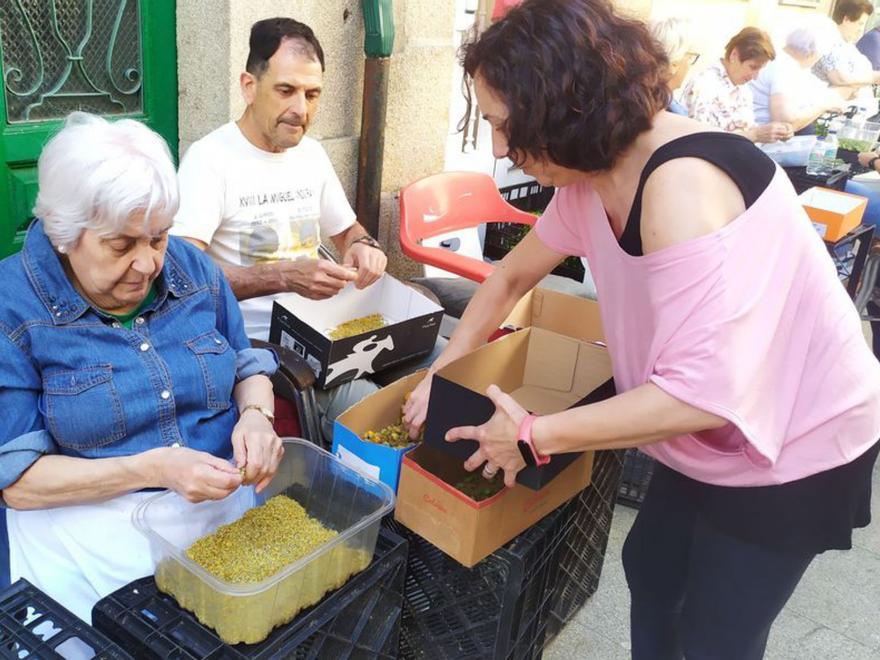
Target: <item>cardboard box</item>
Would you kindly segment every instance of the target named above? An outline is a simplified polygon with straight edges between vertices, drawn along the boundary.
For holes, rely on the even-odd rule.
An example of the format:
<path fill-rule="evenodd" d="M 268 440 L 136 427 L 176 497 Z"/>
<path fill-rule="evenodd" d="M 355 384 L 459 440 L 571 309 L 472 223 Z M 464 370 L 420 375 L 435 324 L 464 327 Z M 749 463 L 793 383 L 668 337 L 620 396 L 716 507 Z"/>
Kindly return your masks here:
<path fill-rule="evenodd" d="M 839 191 L 818 187 L 814 187 L 803 192 L 799 197 L 803 206 L 813 225 L 824 241 L 831 242 L 838 241 L 860 224 L 867 205 L 867 198 Z"/>
<path fill-rule="evenodd" d="M 476 502 L 451 486 L 467 475 L 460 461 L 423 444 L 404 455 L 394 518 L 464 565 L 471 567 L 577 494 L 589 484 L 592 468 L 593 452 L 581 455 L 547 486 L 537 492 L 519 485 L 505 489 L 487 500 Z"/>
<path fill-rule="evenodd" d="M 305 358 L 317 375 L 316 387 L 329 388 L 365 375 L 379 372 L 415 356 L 427 353 L 432 350 L 438 334 L 443 311 L 441 307 L 414 289 L 386 274 L 376 282 L 362 291 L 349 284 L 335 297 L 317 302 L 292 293 L 274 302 L 270 330 L 270 341 L 292 349 Z M 388 324 L 381 329 L 334 341 L 327 334 L 345 321 L 380 313 Z"/>
<path fill-rule="evenodd" d="M 540 328 L 587 342 L 603 343 L 604 338 L 598 302 L 549 289 L 535 288 L 520 300 L 502 324 L 502 327 L 517 329 L 532 327 Z"/>
<path fill-rule="evenodd" d="M 495 406 L 484 392 L 493 383 L 510 395 L 527 410 L 537 414 L 548 414 L 562 411 L 574 406 L 599 401 L 614 395 L 610 358 L 603 346 L 581 341 L 539 328 L 528 328 L 513 333 L 488 344 L 440 369 L 433 377 L 425 430 L 425 443 L 464 460 L 477 450 L 478 443 L 466 439 L 449 444 L 443 437 L 452 427 L 483 424 L 495 413 Z M 553 456 L 549 465 L 525 467 L 517 476 L 517 482 L 535 490 L 540 490 L 581 454 L 568 453 Z"/>
<path fill-rule="evenodd" d="M 365 475 L 382 481 L 396 491 L 398 483 L 401 462 L 404 454 L 414 446 L 398 449 L 362 440 L 367 431 L 377 431 L 399 421 L 405 395 L 413 390 L 426 375 L 428 370 L 424 369 L 396 381 L 362 400 L 337 417 L 334 424 L 332 451 L 342 462 Z"/>

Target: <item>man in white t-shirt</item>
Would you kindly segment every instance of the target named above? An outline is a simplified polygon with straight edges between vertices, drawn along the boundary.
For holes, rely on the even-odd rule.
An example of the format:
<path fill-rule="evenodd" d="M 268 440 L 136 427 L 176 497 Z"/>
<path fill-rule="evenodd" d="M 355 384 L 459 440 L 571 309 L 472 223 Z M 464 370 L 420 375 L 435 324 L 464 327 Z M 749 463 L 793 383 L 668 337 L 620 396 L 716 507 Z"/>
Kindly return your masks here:
<path fill-rule="evenodd" d="M 254 23 L 250 36 L 250 53 L 239 83 L 248 107 L 238 121 L 223 125 L 192 145 L 185 154 L 179 170 L 180 206 L 172 231 L 207 252 L 223 269 L 240 303 L 248 337 L 267 340 L 273 300 L 290 291 L 314 299 L 329 299 L 351 280 L 360 289 L 379 279 L 388 263 L 379 245 L 358 222 L 323 146 L 305 135 L 315 116 L 323 83 L 324 53 L 311 28 L 290 18 L 273 18 Z M 328 440 L 336 414 L 378 388 L 370 380 L 360 379 L 317 394 L 323 417 L 322 431 Z M 318 245 L 328 237 L 343 258 L 341 265 L 318 257 Z"/>

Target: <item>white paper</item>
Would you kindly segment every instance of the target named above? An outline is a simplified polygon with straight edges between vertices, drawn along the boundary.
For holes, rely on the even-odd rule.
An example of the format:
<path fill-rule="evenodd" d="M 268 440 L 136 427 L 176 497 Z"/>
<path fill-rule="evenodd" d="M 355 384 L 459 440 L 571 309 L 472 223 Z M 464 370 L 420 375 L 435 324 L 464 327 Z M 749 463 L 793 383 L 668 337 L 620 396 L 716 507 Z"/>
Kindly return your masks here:
<path fill-rule="evenodd" d="M 380 468 L 367 462 L 343 446 L 339 445 L 337 449 L 337 457 L 347 466 L 355 470 L 365 476 L 378 480 L 380 475 Z"/>

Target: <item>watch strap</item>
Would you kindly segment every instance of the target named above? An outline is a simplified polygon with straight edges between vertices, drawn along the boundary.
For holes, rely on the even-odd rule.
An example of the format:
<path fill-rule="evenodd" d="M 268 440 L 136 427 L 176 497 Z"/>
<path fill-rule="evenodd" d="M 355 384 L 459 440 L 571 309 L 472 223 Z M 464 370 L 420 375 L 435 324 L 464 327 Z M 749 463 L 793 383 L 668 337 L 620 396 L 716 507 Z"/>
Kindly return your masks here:
<path fill-rule="evenodd" d="M 240 416 L 242 415 L 247 411 L 253 409 L 265 416 L 270 423 L 274 425 L 275 419 L 274 413 L 266 407 L 259 404 L 250 404 L 243 407 L 240 411 Z"/>
<path fill-rule="evenodd" d="M 356 243 L 362 243 L 378 250 L 383 251 L 381 245 L 374 238 L 366 234 L 353 240 L 350 245 L 354 245 Z"/>
<path fill-rule="evenodd" d="M 532 437 L 532 427 L 537 416 L 533 414 L 529 414 L 521 421 L 518 434 L 519 440 L 527 445 L 531 452 L 534 459 L 534 465 L 540 466 L 550 463 L 550 456 L 541 455 L 535 448 Z"/>

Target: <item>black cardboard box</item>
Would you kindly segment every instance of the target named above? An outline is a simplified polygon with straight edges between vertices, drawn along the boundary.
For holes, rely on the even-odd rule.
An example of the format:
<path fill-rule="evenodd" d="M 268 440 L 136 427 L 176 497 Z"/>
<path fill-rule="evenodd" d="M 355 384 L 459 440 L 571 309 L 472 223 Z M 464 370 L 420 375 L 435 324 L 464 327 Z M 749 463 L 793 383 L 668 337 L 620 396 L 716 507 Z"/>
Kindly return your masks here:
<path fill-rule="evenodd" d="M 425 429 L 425 443 L 465 460 L 479 447 L 475 441 L 446 442 L 444 438 L 447 431 L 453 427 L 483 424 L 493 415 L 495 407 L 485 393 L 489 385 L 496 384 L 529 411 L 538 414 L 549 414 L 562 411 L 577 405 L 596 402 L 614 395 L 610 359 L 604 346 L 583 341 L 535 327 L 520 330 L 488 344 L 440 369 L 433 378 Z M 539 491 L 578 457 L 580 453 L 554 455 L 548 465 L 527 467 L 518 474 L 517 483 Z"/>
<path fill-rule="evenodd" d="M 316 302 L 293 293 L 274 302 L 269 338 L 271 342 L 290 348 L 305 358 L 316 374 L 318 388 L 330 388 L 362 376 L 382 371 L 410 358 L 427 353 L 434 347 L 443 313 L 441 307 L 414 289 L 387 274 L 364 290 L 357 290 L 351 283 L 333 298 Z M 381 329 L 334 341 L 327 335 L 331 330 L 347 321 L 375 313 L 380 313 L 388 324 Z"/>

